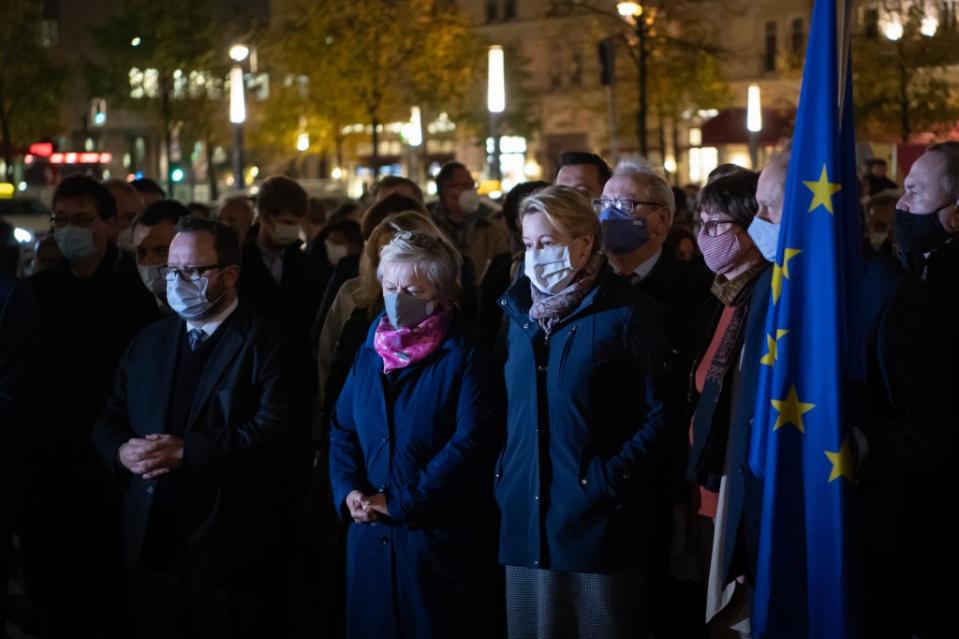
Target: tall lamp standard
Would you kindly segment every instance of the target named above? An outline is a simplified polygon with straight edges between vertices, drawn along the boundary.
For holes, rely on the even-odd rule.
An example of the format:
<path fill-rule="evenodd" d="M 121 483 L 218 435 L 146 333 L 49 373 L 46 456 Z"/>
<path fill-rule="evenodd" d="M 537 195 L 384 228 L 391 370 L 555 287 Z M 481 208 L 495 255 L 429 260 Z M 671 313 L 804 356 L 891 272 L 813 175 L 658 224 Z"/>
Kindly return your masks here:
<path fill-rule="evenodd" d="M 506 102 L 505 79 L 505 63 L 503 47 L 494 45 L 489 48 L 488 57 L 488 85 L 487 102 L 490 119 L 490 132 L 493 142 L 492 158 L 490 164 L 491 174 L 490 178 L 499 182 L 501 179 L 500 156 L 500 139 L 498 127 L 498 115 L 505 111 Z"/>
<path fill-rule="evenodd" d="M 241 44 L 234 44 L 229 51 L 229 56 L 235 62 L 230 73 L 230 97 L 229 112 L 230 120 L 234 127 L 233 167 L 235 188 L 240 189 L 245 188 L 244 171 L 244 148 L 243 127 L 246 117 L 244 78 L 242 63 L 249 57 L 249 48 Z"/>
<path fill-rule="evenodd" d="M 896 47 L 897 66 L 899 77 L 899 98 L 901 133 L 901 143 L 907 143 L 911 132 L 909 117 L 909 77 L 906 63 L 903 40 L 905 33 L 905 27 L 900 16 L 888 17 L 882 29 L 884 36 L 890 41 L 895 43 Z M 922 18 L 919 30 L 923 37 L 933 37 L 937 32 L 939 25 L 939 19 L 934 15 L 929 15 Z"/>
<path fill-rule="evenodd" d="M 637 136 L 640 154 L 645 158 L 648 154 L 647 131 L 648 97 L 647 92 L 648 59 L 647 38 L 647 19 L 645 15 L 643 6 L 638 2 L 617 2 L 617 10 L 620 16 L 626 19 L 632 18 L 638 42 L 638 51 L 637 55 L 638 73 L 639 105 L 637 115 Z"/>
<path fill-rule="evenodd" d="M 753 84 L 748 87 L 747 106 L 747 127 L 749 134 L 749 151 L 752 170 L 758 171 L 758 141 L 759 135 L 762 130 L 762 120 L 760 86 Z"/>

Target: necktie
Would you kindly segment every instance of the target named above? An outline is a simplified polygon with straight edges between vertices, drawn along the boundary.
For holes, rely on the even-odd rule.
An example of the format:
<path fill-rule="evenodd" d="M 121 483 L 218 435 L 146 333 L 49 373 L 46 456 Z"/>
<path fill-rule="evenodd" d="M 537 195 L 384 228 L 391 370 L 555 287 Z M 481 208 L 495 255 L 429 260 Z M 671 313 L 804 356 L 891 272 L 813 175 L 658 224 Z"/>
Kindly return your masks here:
<path fill-rule="evenodd" d="M 201 329 L 193 329 L 188 332 L 188 342 L 191 351 L 196 351 L 207 337 L 206 333 Z"/>

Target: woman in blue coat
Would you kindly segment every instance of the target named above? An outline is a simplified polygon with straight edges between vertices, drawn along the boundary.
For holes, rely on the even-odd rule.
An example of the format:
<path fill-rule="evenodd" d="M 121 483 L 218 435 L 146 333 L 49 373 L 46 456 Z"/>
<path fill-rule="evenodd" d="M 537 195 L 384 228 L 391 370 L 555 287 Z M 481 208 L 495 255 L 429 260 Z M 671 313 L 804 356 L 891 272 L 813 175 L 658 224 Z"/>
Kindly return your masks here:
<path fill-rule="evenodd" d="M 667 423 L 662 394 L 666 372 L 665 339 L 660 308 L 610 269 L 601 253 L 600 224 L 586 197 L 575 190 L 554 185 L 530 195 L 519 208 L 525 252 L 525 275 L 499 301 L 509 320 L 505 371 L 508 396 L 507 441 L 497 464 L 495 494 L 501 510 L 500 561 L 505 564 L 509 637 L 644 637 L 647 550 L 652 518 L 658 440 Z"/>
<path fill-rule="evenodd" d="M 494 637 L 497 605 L 502 599 L 496 596 L 496 513 L 491 491 L 493 467 L 499 435 L 496 417 L 498 378 L 457 326 L 455 301 L 459 291 L 460 255 L 447 240 L 421 233 L 401 231 L 382 250 L 378 272 L 387 311 L 375 320 L 364 345 L 359 351 L 332 418 L 330 441 L 330 473 L 335 506 L 344 518 L 350 518 L 347 541 L 346 616 L 348 637 Z"/>

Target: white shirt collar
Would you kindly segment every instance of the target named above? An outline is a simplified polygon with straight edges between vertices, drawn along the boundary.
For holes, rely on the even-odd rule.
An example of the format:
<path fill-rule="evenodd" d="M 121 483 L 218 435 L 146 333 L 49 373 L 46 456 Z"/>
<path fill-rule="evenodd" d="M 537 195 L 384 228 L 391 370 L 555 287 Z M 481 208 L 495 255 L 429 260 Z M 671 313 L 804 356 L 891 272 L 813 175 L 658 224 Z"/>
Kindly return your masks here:
<path fill-rule="evenodd" d="M 641 280 L 646 278 L 655 266 L 662 254 L 663 249 L 661 247 L 657 252 L 645 261 L 638 265 L 634 270 L 634 274 L 640 278 Z"/>
<path fill-rule="evenodd" d="M 187 332 L 197 329 L 202 330 L 210 338 L 220 326 L 233 312 L 238 306 L 238 299 L 234 299 L 232 303 L 214 316 L 202 320 L 194 321 L 186 320 Z"/>

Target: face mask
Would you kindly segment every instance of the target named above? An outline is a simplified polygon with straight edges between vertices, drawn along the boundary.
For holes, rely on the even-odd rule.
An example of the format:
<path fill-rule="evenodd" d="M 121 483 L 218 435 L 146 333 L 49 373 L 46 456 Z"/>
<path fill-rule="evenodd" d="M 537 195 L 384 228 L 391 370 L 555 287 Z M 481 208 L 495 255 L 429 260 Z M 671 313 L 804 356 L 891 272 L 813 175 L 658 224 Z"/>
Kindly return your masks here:
<path fill-rule="evenodd" d="M 698 238 L 698 242 L 706 264 L 711 271 L 717 274 L 724 274 L 734 267 L 742 251 L 742 247 L 738 233 L 728 233 L 714 237 L 708 235 L 705 230 L 701 230 Z"/>
<path fill-rule="evenodd" d="M 748 234 L 767 261 L 774 262 L 776 258 L 780 225 L 772 223 L 755 216 L 747 230 Z"/>
<path fill-rule="evenodd" d="M 184 320 L 191 320 L 200 319 L 208 315 L 210 311 L 221 298 L 226 295 L 226 290 L 214 300 L 207 299 L 207 292 L 210 280 L 206 277 L 202 277 L 197 281 L 186 281 L 178 276 L 173 280 L 166 282 L 167 302 L 171 309 Z"/>
<path fill-rule="evenodd" d="M 325 241 L 325 246 L 327 257 L 331 264 L 336 265 L 341 259 L 347 255 L 348 250 L 346 245 L 331 243 L 329 239 Z"/>
<path fill-rule="evenodd" d="M 117 246 L 122 250 L 129 252 L 134 252 L 133 237 L 133 228 L 130 227 L 123 230 L 118 234 L 116 242 Z"/>
<path fill-rule="evenodd" d="M 434 310 L 434 301 L 415 297 L 401 292 L 384 295 L 384 306 L 391 325 L 395 328 L 405 327 L 410 328 L 417 326 L 432 314 Z"/>
<path fill-rule="evenodd" d="M 548 247 L 540 249 L 528 249 L 525 253 L 525 274 L 536 288 L 544 293 L 552 295 L 564 289 L 572 280 L 577 272 L 570 260 L 569 247 L 564 245 Z"/>
<path fill-rule="evenodd" d="M 869 240 L 871 245 L 874 250 L 878 251 L 882 246 L 885 242 L 888 236 L 888 232 L 873 232 L 869 234 Z"/>
<path fill-rule="evenodd" d="M 601 224 L 604 250 L 613 255 L 626 255 L 637 250 L 645 244 L 649 238 L 647 220 L 634 218 L 615 207 L 609 206 L 600 211 L 599 219 Z"/>
<path fill-rule="evenodd" d="M 276 245 L 285 247 L 291 245 L 300 241 L 300 226 L 296 224 L 281 224 L 277 223 L 272 229 L 269 229 L 269 234 L 271 239 Z"/>
<path fill-rule="evenodd" d="M 61 252 L 68 261 L 72 261 L 86 258 L 96 254 L 96 249 L 92 230 L 73 226 L 67 226 L 63 228 L 56 229 L 54 234 L 55 242 Z"/>
<path fill-rule="evenodd" d="M 167 282 L 159 273 L 160 266 L 147 266 L 137 265 L 137 267 L 141 280 L 147 289 L 162 300 L 167 288 Z"/>
<path fill-rule="evenodd" d="M 945 206 L 931 213 L 925 214 L 915 214 L 897 208 L 895 212 L 894 230 L 896 239 L 902 250 L 908 253 L 925 253 L 931 251 L 947 241 L 950 236 L 940 222 L 938 214 Z"/>
<path fill-rule="evenodd" d="M 473 214 L 479 209 L 480 201 L 480 197 L 476 191 L 471 189 L 461 192 L 458 199 L 458 202 L 461 209 L 465 214 Z"/>

